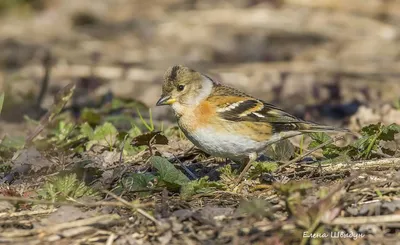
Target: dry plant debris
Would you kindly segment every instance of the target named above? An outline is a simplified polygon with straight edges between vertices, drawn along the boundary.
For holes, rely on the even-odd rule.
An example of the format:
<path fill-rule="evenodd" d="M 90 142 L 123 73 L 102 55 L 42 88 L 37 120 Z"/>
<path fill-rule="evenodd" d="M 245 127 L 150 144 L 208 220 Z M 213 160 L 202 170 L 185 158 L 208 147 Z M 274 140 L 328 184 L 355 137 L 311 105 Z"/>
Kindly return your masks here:
<path fill-rule="evenodd" d="M 261 244 L 396 244 L 400 239 L 400 128 L 399 43 L 400 5 L 398 1 L 311 1 L 215 0 L 189 1 L 185 0 L 163 1 L 118 0 L 113 2 L 80 0 L 19 0 L 0 2 L 0 67 L 0 244 L 7 244 Z M 160 81 L 164 68 L 178 62 L 195 66 L 216 76 L 223 82 L 237 87 L 286 109 L 302 118 L 349 128 L 354 133 L 345 135 L 311 134 L 279 142 L 265 150 L 239 185 L 234 185 L 240 167 L 225 159 L 217 159 L 193 147 L 174 123 L 170 112 L 152 108 L 160 92 Z"/>

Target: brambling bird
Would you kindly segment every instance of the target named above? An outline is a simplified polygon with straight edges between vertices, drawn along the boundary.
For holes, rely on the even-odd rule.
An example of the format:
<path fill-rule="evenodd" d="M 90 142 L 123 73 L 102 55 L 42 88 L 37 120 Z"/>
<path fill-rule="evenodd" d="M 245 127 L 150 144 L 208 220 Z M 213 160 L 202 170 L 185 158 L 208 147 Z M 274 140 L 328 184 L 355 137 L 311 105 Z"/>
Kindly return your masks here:
<path fill-rule="evenodd" d="M 304 133 L 326 131 L 344 131 L 333 127 L 320 125 L 302 120 L 274 106 L 231 87 L 223 85 L 208 76 L 184 66 L 172 66 L 166 71 L 162 88 L 162 94 L 156 105 L 171 105 L 175 113 L 179 127 L 190 141 L 199 148 L 209 154 L 218 157 L 228 158 L 237 163 L 245 164 L 238 181 L 242 179 L 253 161 L 257 158 L 257 154 L 263 150 L 269 145 L 275 143 L 280 140 Z"/>

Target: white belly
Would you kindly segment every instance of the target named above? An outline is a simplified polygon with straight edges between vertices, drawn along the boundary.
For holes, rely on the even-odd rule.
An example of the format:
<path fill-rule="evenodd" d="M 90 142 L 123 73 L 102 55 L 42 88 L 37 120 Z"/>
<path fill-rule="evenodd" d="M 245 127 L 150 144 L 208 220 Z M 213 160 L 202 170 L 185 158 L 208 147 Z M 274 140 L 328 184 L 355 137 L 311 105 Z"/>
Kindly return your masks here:
<path fill-rule="evenodd" d="M 241 160 L 247 156 L 251 153 L 256 152 L 263 150 L 267 142 L 258 142 L 242 136 L 233 134 L 229 134 L 217 133 L 213 130 L 209 128 L 200 128 L 202 129 L 197 129 L 194 133 L 190 135 L 183 129 L 182 130 L 192 143 L 209 154 L 214 156 L 221 157 L 229 158 L 233 160 Z"/>

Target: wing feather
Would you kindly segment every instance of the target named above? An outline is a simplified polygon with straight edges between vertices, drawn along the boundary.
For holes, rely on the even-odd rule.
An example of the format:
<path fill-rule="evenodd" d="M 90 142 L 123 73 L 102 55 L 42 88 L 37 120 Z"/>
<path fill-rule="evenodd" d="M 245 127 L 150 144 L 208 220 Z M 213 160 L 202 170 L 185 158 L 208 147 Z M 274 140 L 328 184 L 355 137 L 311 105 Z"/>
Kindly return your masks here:
<path fill-rule="evenodd" d="M 270 124 L 274 132 L 280 132 L 306 129 L 308 123 L 292 115 L 273 105 L 254 98 L 232 88 L 224 86 L 221 86 L 214 94 L 209 100 L 212 100 L 217 106 L 217 112 L 222 119 L 235 122 L 253 122 Z"/>

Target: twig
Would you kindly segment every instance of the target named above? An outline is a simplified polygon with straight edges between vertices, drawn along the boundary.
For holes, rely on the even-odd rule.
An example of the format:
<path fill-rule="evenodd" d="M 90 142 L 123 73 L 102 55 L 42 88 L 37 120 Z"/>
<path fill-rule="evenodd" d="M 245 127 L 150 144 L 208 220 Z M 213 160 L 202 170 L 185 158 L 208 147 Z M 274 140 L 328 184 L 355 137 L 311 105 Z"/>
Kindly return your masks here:
<path fill-rule="evenodd" d="M 303 154 L 295 158 L 290 161 L 289 161 L 282 165 L 278 168 L 277 172 L 281 171 L 282 169 L 294 163 L 295 163 L 305 157 L 320 149 L 324 147 L 341 139 L 343 139 L 343 136 L 339 136 L 332 138 L 329 140 L 312 149 L 311 149 Z"/>
<path fill-rule="evenodd" d="M 58 209 L 53 208 L 53 209 L 40 210 L 30 211 L 25 211 L 9 213 L 0 213 L 0 218 L 7 217 L 5 218 L 13 217 L 28 216 L 32 215 L 47 214 L 51 213 L 56 211 Z"/>
<path fill-rule="evenodd" d="M 173 155 L 175 159 L 176 160 L 177 160 L 182 168 L 194 179 L 198 179 L 198 177 L 191 171 L 181 162 L 177 156 Z"/>
<path fill-rule="evenodd" d="M 85 226 L 92 225 L 92 224 L 109 222 L 115 220 L 120 219 L 120 216 L 116 214 L 106 214 L 108 215 L 103 215 L 92 217 L 85 219 L 68 222 L 44 227 L 37 228 L 32 230 L 26 231 L 19 230 L 14 232 L 8 232 L 0 233 L 0 237 L 21 237 L 33 235 L 38 234 L 48 234 L 56 232 L 62 230 L 70 228 Z"/>
<path fill-rule="evenodd" d="M 150 220 L 157 225 L 161 225 L 161 223 L 148 213 L 142 209 L 136 206 L 138 205 L 131 203 L 120 197 L 109 191 L 105 190 L 103 192 L 111 196 L 122 203 L 125 204 L 124 206 L 128 207 L 135 211 L 136 211 L 142 215 Z"/>
<path fill-rule="evenodd" d="M 123 162 L 123 155 L 124 147 L 126 142 L 126 138 L 127 139 L 129 135 L 128 134 L 126 135 L 125 136 L 123 140 L 122 145 L 120 148 L 119 164 L 122 164 Z"/>
<path fill-rule="evenodd" d="M 387 159 L 383 159 L 373 160 L 354 162 L 350 163 L 347 162 L 335 163 L 327 165 L 322 165 L 322 167 L 325 172 L 331 173 L 341 171 L 356 170 L 360 170 L 377 169 L 375 168 L 382 169 L 386 169 L 395 167 L 400 168 L 400 158 L 391 158 Z"/>
<path fill-rule="evenodd" d="M 120 202 L 103 202 L 105 201 L 99 202 L 88 203 L 86 202 L 54 202 L 45 200 L 41 200 L 26 198 L 16 197 L 12 197 L 0 196 L 0 201 L 21 202 L 30 202 L 39 204 L 54 205 L 59 205 L 57 206 L 66 205 L 73 206 L 94 207 L 104 206 L 119 207 L 124 207 L 127 205 L 125 205 Z M 141 204 L 135 204 L 140 207 L 145 207 L 152 206 L 155 204 L 151 203 L 145 203 Z"/>
<path fill-rule="evenodd" d="M 42 61 L 42 64 L 45 72 L 42 81 L 40 91 L 37 98 L 36 104 L 36 108 L 39 109 L 40 109 L 44 98 L 46 93 L 47 92 L 49 83 L 51 70 L 52 66 L 52 55 L 50 50 L 46 50 Z"/>
<path fill-rule="evenodd" d="M 400 215 L 396 214 L 392 214 L 392 215 L 369 216 L 359 217 L 339 217 L 328 223 L 326 224 L 335 225 L 355 225 L 370 224 L 374 224 L 393 223 L 400 222 Z"/>
<path fill-rule="evenodd" d="M 65 106 L 72 96 L 75 89 L 75 83 L 70 83 L 59 91 L 54 97 L 54 103 L 50 109 L 47 112 L 40 120 L 39 125 L 30 133 L 25 141 L 25 145 L 27 146 L 31 144 L 36 137 L 45 129 L 62 110 Z"/>
<path fill-rule="evenodd" d="M 253 155 L 250 155 L 247 161 L 244 166 L 244 167 L 239 176 L 235 181 L 235 185 L 238 186 L 241 181 L 252 165 L 257 156 L 256 155 L 255 159 Z M 303 134 L 303 132 L 287 132 L 287 134 L 285 136 L 284 134 L 272 140 L 266 145 L 264 146 L 266 147 L 268 146 L 284 140 L 287 139 Z"/>
<path fill-rule="evenodd" d="M 150 156 L 154 156 L 152 148 L 152 144 L 154 143 L 155 139 L 158 134 L 154 134 L 156 135 L 152 135 L 154 136 L 149 140 L 148 145 Z"/>
<path fill-rule="evenodd" d="M 329 207 L 334 205 L 336 206 L 343 194 L 343 192 L 341 192 L 345 186 L 355 179 L 359 174 L 354 174 L 338 185 L 333 190 L 329 192 L 327 196 L 322 199 L 314 204 L 309 208 L 307 213 L 311 213 L 313 209 L 314 210 L 318 210 L 318 214 L 307 231 L 309 233 L 313 233 L 319 226 L 323 219 L 322 218 L 323 214 L 326 212 Z M 300 244 L 305 245 L 309 241 L 309 237 L 305 236 L 304 236 Z M 338 196 L 335 197 L 336 193 Z"/>
<path fill-rule="evenodd" d="M 106 242 L 106 245 L 112 245 L 116 237 L 117 237 L 116 234 L 112 233 L 108 238 Z"/>
<path fill-rule="evenodd" d="M 78 220 L 60 224 L 54 225 L 50 227 L 46 227 L 38 228 L 39 231 L 48 233 L 70 228 L 77 227 L 86 226 L 91 225 L 97 223 L 106 223 L 110 221 L 120 219 L 120 216 L 117 214 L 105 214 L 107 215 L 102 215 L 91 217 L 86 219 Z"/>

